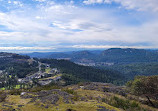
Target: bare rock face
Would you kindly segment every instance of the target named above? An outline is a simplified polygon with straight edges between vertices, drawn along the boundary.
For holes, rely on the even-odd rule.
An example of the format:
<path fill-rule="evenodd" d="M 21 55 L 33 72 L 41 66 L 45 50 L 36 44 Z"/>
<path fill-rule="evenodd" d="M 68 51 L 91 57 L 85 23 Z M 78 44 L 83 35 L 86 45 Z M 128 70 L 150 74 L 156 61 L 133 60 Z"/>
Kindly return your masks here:
<path fill-rule="evenodd" d="M 127 96 L 126 95 L 124 88 L 125 87 L 116 86 L 112 84 L 108 83 L 102 83 L 92 82 L 90 83 L 86 83 L 82 84 L 82 86 L 77 87 L 85 90 L 94 90 L 98 91 L 107 92 L 116 93 L 123 96 Z"/>
<path fill-rule="evenodd" d="M 56 94 L 51 94 L 47 96 L 45 96 L 40 98 L 41 102 L 46 103 L 56 104 L 58 102 L 59 98 L 60 97 Z"/>
<path fill-rule="evenodd" d="M 36 102 L 37 98 L 38 99 L 43 103 L 47 103 L 56 105 L 55 104 L 60 100 L 58 99 L 62 98 L 63 102 L 67 104 L 72 103 L 73 100 L 72 99 L 73 96 L 69 94 L 66 92 L 62 91 L 58 89 L 51 89 L 53 90 L 45 91 L 41 91 L 33 93 L 29 92 L 31 93 L 26 93 L 26 94 L 21 96 L 21 97 L 27 99 L 27 98 L 31 98 L 33 99 L 29 102 Z"/>

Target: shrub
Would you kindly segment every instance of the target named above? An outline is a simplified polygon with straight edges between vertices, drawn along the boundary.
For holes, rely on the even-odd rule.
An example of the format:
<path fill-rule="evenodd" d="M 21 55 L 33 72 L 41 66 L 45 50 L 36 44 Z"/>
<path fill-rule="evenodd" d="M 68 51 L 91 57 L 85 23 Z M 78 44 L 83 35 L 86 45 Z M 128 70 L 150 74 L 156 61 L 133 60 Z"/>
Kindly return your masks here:
<path fill-rule="evenodd" d="M 124 100 L 117 97 L 112 98 L 114 99 L 114 105 L 113 103 L 114 106 L 119 108 L 123 108 L 124 110 L 129 108 L 130 107 L 129 104 L 129 100 Z"/>
<path fill-rule="evenodd" d="M 7 96 L 8 95 L 4 92 L 0 92 L 0 102 L 4 102 Z"/>
<path fill-rule="evenodd" d="M 75 95 L 77 94 L 74 90 L 68 89 L 63 89 L 61 90 L 70 94 Z"/>
<path fill-rule="evenodd" d="M 72 98 L 74 101 L 78 101 L 80 97 L 77 95 L 76 95 Z"/>
<path fill-rule="evenodd" d="M 72 99 L 75 101 L 78 101 L 80 97 L 76 94 L 78 93 L 73 90 L 69 89 L 63 89 L 61 90 L 70 94 L 74 95 Z"/>
<path fill-rule="evenodd" d="M 140 110 L 140 107 L 138 103 L 134 101 L 132 101 L 125 99 L 119 98 L 115 96 L 113 97 L 108 100 L 109 99 L 104 99 L 103 97 L 102 102 L 105 102 L 115 107 L 125 109 L 123 110 L 136 111 Z"/>
<path fill-rule="evenodd" d="M 104 98 L 102 98 L 102 102 L 105 102 L 106 104 L 106 99 Z"/>
<path fill-rule="evenodd" d="M 12 89 L 14 90 L 10 90 L 9 93 L 11 95 L 20 95 L 22 91 L 23 90 L 16 89 Z"/>

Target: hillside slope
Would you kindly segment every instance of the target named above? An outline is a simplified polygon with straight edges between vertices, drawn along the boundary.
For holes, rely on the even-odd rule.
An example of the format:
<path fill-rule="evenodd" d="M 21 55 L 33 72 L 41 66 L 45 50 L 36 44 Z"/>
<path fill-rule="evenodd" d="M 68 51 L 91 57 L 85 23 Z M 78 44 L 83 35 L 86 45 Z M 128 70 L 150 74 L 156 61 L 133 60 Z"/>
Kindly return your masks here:
<path fill-rule="evenodd" d="M 86 66 L 82 66 L 66 60 L 47 59 L 41 59 L 39 60 L 43 63 L 46 63 L 51 65 L 51 67 L 55 67 L 59 68 L 64 75 L 63 74 L 63 78 L 67 81 L 67 84 L 78 83 L 76 82 L 83 81 L 87 81 L 100 82 L 104 82 L 118 84 L 123 84 L 125 80 L 124 76 L 121 76 L 121 73 L 117 72 L 119 71 L 109 70 L 105 70 L 97 69 L 92 67 Z"/>
<path fill-rule="evenodd" d="M 98 82 L 105 82 L 120 85 L 124 84 L 125 80 L 123 76 L 117 71 L 109 70 L 102 70 L 86 66 L 82 66 L 66 60 L 46 59 L 34 59 L 27 56 L 22 56 L 17 54 L 7 53 L 1 53 L 0 64 L 0 89 L 4 90 L 7 89 L 14 89 L 14 88 L 18 89 L 23 87 L 28 88 L 35 87 L 33 86 L 45 85 L 49 84 L 52 82 L 57 82 L 63 85 L 67 85 L 74 84 L 85 81 Z"/>
<path fill-rule="evenodd" d="M 157 111 L 157 109 L 146 105 L 146 99 L 142 98 L 138 98 L 137 96 L 126 94 L 124 88 L 126 87 L 119 87 L 111 84 L 103 83 L 81 83 L 83 84 L 73 85 L 65 87 L 50 86 L 46 87 L 38 87 L 27 90 L 13 90 L 5 92 L 0 92 L 1 96 L 5 97 L 0 99 L 0 107 L 1 111 L 11 111 L 15 110 L 22 111 Z"/>

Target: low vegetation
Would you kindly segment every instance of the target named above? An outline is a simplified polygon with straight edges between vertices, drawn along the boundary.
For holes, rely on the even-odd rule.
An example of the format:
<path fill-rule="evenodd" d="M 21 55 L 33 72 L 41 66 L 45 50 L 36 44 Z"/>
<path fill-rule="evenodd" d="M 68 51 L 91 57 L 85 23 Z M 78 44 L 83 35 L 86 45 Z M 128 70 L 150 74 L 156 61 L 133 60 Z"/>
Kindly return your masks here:
<path fill-rule="evenodd" d="M 29 89 L 3 91 L 0 93 L 2 98 L 0 104 L 0 108 L 6 110 L 13 110 L 34 111 L 38 111 L 36 110 L 43 111 L 58 111 L 56 110 L 63 111 L 85 111 L 89 110 L 94 111 L 100 111 L 104 110 L 111 111 L 157 111 L 157 110 L 154 106 L 147 104 L 148 100 L 143 95 L 140 99 L 137 95 L 133 95 L 133 91 L 132 93 L 134 87 L 131 85 L 134 85 L 136 80 L 127 83 L 128 89 L 125 87 L 116 86 L 112 84 L 104 83 L 91 82 L 81 83 L 75 85 L 65 86 L 58 86 L 57 84 L 53 84 L 45 86 L 40 87 L 36 87 Z M 156 78 L 154 77 L 147 78 L 149 77 L 147 77 L 141 78 L 145 80 Z M 141 89 L 136 92 L 138 92 L 139 95 L 139 91 L 141 92 Z M 135 78 L 140 80 L 140 77 Z M 152 101 L 155 98 L 151 98 Z M 3 94 L 7 94 L 5 95 L 3 97 Z M 141 86 L 144 87 L 146 86 Z"/>

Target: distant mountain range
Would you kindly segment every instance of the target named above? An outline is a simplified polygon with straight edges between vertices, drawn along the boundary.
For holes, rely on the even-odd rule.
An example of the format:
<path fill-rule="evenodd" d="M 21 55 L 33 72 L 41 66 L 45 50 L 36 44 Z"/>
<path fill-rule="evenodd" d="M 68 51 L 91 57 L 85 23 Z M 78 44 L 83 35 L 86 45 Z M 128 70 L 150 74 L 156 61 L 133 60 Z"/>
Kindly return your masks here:
<path fill-rule="evenodd" d="M 58 52 L 40 53 L 36 52 L 32 53 L 24 54 L 30 56 L 30 57 L 45 58 L 63 59 L 67 59 L 73 61 L 73 62 L 88 63 L 95 63 L 100 62 L 113 63 L 117 64 L 118 63 L 127 63 L 144 62 L 158 62 L 158 52 L 157 50 L 153 50 L 137 49 L 128 48 L 124 49 L 120 48 L 113 48 L 105 50 L 101 51 L 99 50 L 93 51 L 89 51 L 87 50 L 83 51 L 65 52 Z"/>

